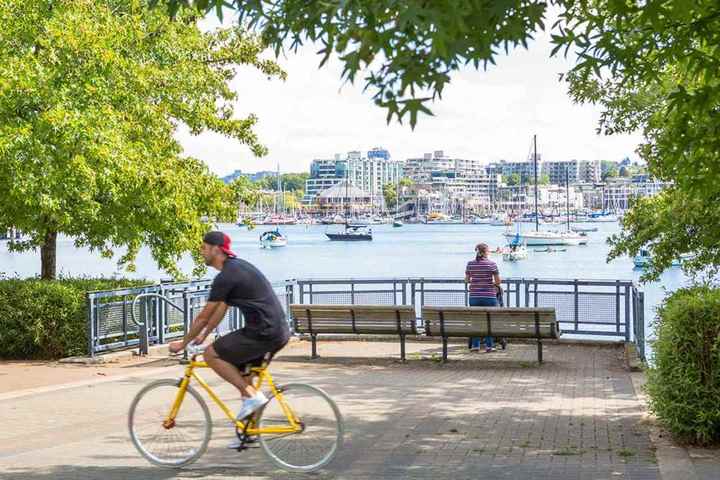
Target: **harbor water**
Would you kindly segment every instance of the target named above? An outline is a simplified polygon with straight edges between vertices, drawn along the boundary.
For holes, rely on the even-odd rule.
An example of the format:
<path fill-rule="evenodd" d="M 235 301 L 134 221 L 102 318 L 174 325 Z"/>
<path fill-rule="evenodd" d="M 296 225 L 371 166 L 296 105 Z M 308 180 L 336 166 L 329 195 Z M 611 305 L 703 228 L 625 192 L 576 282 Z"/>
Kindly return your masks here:
<path fill-rule="evenodd" d="M 275 227 L 259 226 L 253 231 L 233 225 L 220 226 L 232 237 L 235 254 L 257 265 L 272 282 L 295 278 L 342 278 L 463 277 L 466 262 L 474 257 L 474 245 L 485 242 L 493 249 L 506 244 L 503 227 L 484 225 L 440 225 L 408 224 L 400 228 L 384 225 L 373 225 L 373 240 L 366 242 L 332 242 L 327 239 L 325 232 L 338 226 L 306 225 L 281 226 L 280 231 L 288 237 L 288 246 L 269 250 L 260 248 L 259 235 Z M 598 231 L 588 233 L 589 245 L 564 247 L 566 251 L 538 252 L 529 246 L 529 259 L 514 262 L 504 262 L 501 255 L 493 255 L 503 277 L 598 280 L 632 280 L 638 283 L 642 271 L 634 268 L 632 259 L 626 257 L 606 262 L 609 247 L 606 239 L 620 230 L 617 224 L 597 223 Z M 152 280 L 167 279 L 167 274 L 159 270 L 146 248 L 139 253 L 136 272 L 119 271 L 115 261 L 122 252 L 113 259 L 104 259 L 98 254 L 74 246 L 72 239 L 60 237 L 58 241 L 58 273 L 68 276 L 122 276 Z M 654 309 L 666 294 L 685 284 L 688 280 L 678 267 L 666 271 L 658 282 L 638 285 L 646 297 L 646 320 L 649 325 L 654 317 Z M 28 277 L 39 275 L 39 252 L 10 253 L 5 242 L 0 242 L 0 275 Z M 178 262 L 184 272 L 190 273 L 193 264 L 187 255 Z M 523 224 L 522 229 L 533 229 L 533 224 Z M 206 276 L 211 277 L 216 273 L 210 270 Z"/>

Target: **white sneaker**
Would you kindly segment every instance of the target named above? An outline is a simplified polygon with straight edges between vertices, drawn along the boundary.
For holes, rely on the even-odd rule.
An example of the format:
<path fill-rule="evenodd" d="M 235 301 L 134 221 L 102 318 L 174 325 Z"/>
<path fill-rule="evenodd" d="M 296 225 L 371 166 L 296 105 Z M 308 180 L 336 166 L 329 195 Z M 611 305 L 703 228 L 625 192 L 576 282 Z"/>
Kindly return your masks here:
<path fill-rule="evenodd" d="M 269 401 L 267 397 L 261 392 L 257 392 L 255 396 L 244 400 L 243 404 L 241 408 L 236 417 L 238 420 L 242 420 L 248 417 L 262 407 Z"/>

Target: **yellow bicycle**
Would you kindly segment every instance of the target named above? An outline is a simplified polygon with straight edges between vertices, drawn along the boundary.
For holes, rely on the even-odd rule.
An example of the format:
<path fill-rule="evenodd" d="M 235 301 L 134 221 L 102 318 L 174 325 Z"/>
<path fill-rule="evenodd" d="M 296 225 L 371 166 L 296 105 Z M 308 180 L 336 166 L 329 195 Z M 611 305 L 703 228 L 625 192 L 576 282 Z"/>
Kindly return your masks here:
<path fill-rule="evenodd" d="M 189 384 L 194 378 L 224 413 L 235 428 L 242 450 L 245 445 L 257 438 L 263 450 L 276 465 L 289 471 L 308 472 L 318 470 L 332 461 L 342 445 L 344 430 L 342 416 L 335 402 L 322 390 L 312 386 L 298 383 L 276 386 L 267 368 L 267 361 L 250 371 L 255 375 L 254 386 L 259 390 L 265 383 L 269 390 L 269 402 L 260 410 L 244 421 L 236 418 L 233 413 L 195 370 L 199 368 L 207 368 L 207 363 L 196 359 L 205 349 L 201 346 L 188 345 L 190 360 L 181 379 L 163 379 L 151 383 L 138 392 L 130 407 L 128 425 L 133 444 L 148 461 L 158 466 L 179 468 L 188 465 L 201 457 L 206 450 L 211 437 L 212 423 L 208 407 L 200 394 Z M 174 399 L 171 405 L 167 406 L 168 398 Z"/>

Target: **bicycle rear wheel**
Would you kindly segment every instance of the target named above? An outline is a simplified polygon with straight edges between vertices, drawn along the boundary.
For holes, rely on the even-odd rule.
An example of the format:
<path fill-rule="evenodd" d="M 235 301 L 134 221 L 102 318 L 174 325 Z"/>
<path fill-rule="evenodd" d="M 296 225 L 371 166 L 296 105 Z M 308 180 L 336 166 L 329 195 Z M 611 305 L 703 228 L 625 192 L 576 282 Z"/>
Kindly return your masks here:
<path fill-rule="evenodd" d="M 281 398 L 273 397 L 259 414 L 258 425 L 259 429 L 289 425 L 282 403 L 291 410 L 303 428 L 300 432 L 281 434 L 259 434 L 260 443 L 265 452 L 276 465 L 286 470 L 298 472 L 311 472 L 319 469 L 331 462 L 342 446 L 344 428 L 341 414 L 336 404 L 324 391 L 306 384 L 289 384 L 280 388 L 282 393 Z"/>
<path fill-rule="evenodd" d="M 188 386 L 186 393 L 174 422 L 167 424 L 165 420 L 177 395 L 180 381 L 171 379 L 154 381 L 139 391 L 131 404 L 128 419 L 128 426 L 132 442 L 140 453 L 153 464 L 166 467 L 183 467 L 195 461 L 206 451 L 211 435 L 212 425 L 209 410 L 200 395 L 192 388 Z"/>

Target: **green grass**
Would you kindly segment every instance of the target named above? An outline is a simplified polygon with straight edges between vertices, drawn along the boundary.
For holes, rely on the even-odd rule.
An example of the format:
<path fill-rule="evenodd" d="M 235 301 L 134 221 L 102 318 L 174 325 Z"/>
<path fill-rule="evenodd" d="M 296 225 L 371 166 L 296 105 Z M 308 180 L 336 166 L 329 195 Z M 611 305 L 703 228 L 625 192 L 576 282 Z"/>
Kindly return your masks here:
<path fill-rule="evenodd" d="M 616 452 L 618 456 L 627 458 L 636 455 L 636 453 L 634 450 L 626 448 L 621 448 L 623 449 L 620 449 Z"/>
<path fill-rule="evenodd" d="M 584 450 L 579 450 L 573 447 L 567 447 L 562 449 L 554 451 L 551 455 L 560 456 L 569 456 L 582 455 L 584 452 Z"/>

